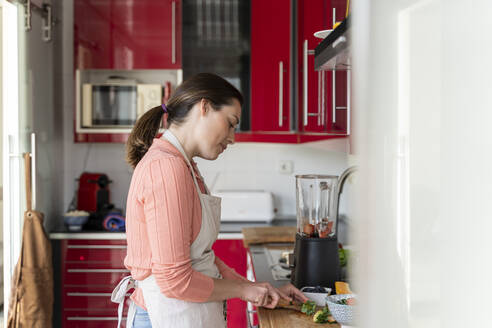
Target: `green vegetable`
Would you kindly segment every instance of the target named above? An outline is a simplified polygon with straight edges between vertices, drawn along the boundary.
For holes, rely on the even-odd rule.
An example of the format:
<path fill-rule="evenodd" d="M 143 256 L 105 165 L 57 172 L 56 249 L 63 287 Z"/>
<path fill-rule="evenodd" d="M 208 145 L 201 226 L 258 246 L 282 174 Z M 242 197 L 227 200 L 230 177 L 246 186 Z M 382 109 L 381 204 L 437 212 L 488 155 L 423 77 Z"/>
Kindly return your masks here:
<path fill-rule="evenodd" d="M 346 252 L 343 248 L 339 248 L 338 251 L 339 259 L 341 268 L 347 264 L 347 259 Z"/>
<path fill-rule="evenodd" d="M 312 301 L 308 300 L 303 304 L 301 308 L 301 312 L 304 313 L 309 316 L 315 313 L 316 307 L 316 303 Z"/>
<path fill-rule="evenodd" d="M 331 314 L 328 308 L 326 307 L 325 306 L 322 310 L 318 310 L 314 315 L 313 317 L 313 321 L 316 323 L 325 323 L 329 321 L 329 318 L 328 318 Z"/>

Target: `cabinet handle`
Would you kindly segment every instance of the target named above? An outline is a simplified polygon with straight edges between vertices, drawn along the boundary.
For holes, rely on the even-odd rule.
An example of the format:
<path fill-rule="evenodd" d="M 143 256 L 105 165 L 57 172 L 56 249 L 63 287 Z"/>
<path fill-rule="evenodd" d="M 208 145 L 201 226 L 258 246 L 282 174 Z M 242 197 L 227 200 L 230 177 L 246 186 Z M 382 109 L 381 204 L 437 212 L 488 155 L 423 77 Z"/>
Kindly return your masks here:
<path fill-rule="evenodd" d="M 303 47 L 303 115 L 303 125 L 307 127 L 308 121 L 308 99 L 307 95 L 308 89 L 308 40 L 304 40 Z"/>
<path fill-rule="evenodd" d="M 325 108 L 326 110 L 325 101 L 325 97 L 326 99 L 325 92 L 325 71 L 321 71 L 321 107 L 320 111 L 321 115 L 321 125 L 324 126 L 325 126 Z"/>
<path fill-rule="evenodd" d="M 111 293 L 97 293 L 79 292 L 69 292 L 68 291 L 67 296 L 75 296 L 94 297 L 109 297 L 113 294 Z M 127 293 L 126 296 L 131 296 L 131 293 Z"/>
<path fill-rule="evenodd" d="M 125 245 L 68 245 L 67 248 L 70 249 L 125 249 L 128 247 Z"/>
<path fill-rule="evenodd" d="M 347 130 L 347 135 L 350 135 L 350 127 L 351 121 L 350 123 L 351 105 L 350 99 L 351 97 L 351 71 L 349 70 L 347 70 L 347 118 L 346 122 L 347 126 L 346 128 Z"/>
<path fill-rule="evenodd" d="M 308 125 L 308 116 L 318 116 L 319 114 L 320 113 L 316 114 L 313 113 L 309 114 L 308 111 L 308 55 L 314 55 L 314 50 L 308 50 L 308 40 L 306 39 L 303 44 L 303 125 L 306 126 Z M 319 118 L 318 121 L 319 123 Z"/>
<path fill-rule="evenodd" d="M 281 60 L 279 63 L 279 126 L 282 127 L 283 123 L 283 63 Z"/>
<path fill-rule="evenodd" d="M 176 8 L 175 1 L 172 1 L 172 63 L 175 64 L 176 60 L 176 24 L 175 20 L 176 18 Z"/>
<path fill-rule="evenodd" d="M 251 321 L 251 316 L 255 316 L 253 315 L 257 313 L 257 311 L 255 310 L 249 310 L 247 307 L 246 311 L 247 323 L 247 327 L 250 328 L 258 328 L 258 325 L 253 326 Z"/>
<path fill-rule="evenodd" d="M 336 123 L 336 70 L 333 70 L 332 73 L 332 123 Z"/>
<path fill-rule="evenodd" d="M 67 269 L 67 272 L 70 273 L 125 273 L 130 272 L 129 270 L 125 269 Z"/>
<path fill-rule="evenodd" d="M 116 321 L 119 319 L 116 317 L 67 317 L 67 320 L 70 321 Z M 123 317 L 123 320 L 126 320 L 126 317 Z"/>

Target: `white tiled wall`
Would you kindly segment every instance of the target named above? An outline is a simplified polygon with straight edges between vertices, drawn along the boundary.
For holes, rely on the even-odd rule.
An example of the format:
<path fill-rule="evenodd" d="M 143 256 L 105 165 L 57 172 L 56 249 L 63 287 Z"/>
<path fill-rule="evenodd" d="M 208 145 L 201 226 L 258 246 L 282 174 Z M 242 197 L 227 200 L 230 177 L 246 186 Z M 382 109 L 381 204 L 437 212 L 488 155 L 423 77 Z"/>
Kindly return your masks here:
<path fill-rule="evenodd" d="M 309 145 L 264 144 L 256 143 L 238 143 L 231 146 L 216 161 L 209 161 L 195 158 L 208 186 L 213 190 L 229 190 L 233 189 L 252 190 L 268 190 L 274 194 L 279 216 L 295 215 L 295 174 L 305 174 L 310 173 L 338 175 L 347 167 L 347 157 L 345 153 L 323 149 L 323 145 L 314 147 Z M 84 171 L 106 173 L 113 182 L 110 186 L 112 202 L 119 208 L 125 208 L 127 191 L 131 178 L 131 171 L 124 160 L 125 152 L 123 144 L 75 144 L 71 141 L 71 146 L 66 148 L 66 171 L 64 183 L 66 190 L 64 203 L 66 208 L 77 185 L 75 179 Z M 293 173 L 288 175 L 279 173 L 278 168 L 280 160 L 289 160 L 293 162 Z"/>

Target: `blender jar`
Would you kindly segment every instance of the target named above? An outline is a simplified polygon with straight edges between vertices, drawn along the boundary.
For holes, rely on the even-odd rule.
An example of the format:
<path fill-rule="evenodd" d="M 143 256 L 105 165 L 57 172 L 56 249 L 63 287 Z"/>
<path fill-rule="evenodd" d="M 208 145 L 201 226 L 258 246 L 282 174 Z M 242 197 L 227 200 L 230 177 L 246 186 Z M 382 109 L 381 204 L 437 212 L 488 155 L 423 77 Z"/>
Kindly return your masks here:
<path fill-rule="evenodd" d="M 325 238 L 335 236 L 336 230 L 336 213 L 334 213 L 334 202 L 338 176 L 324 175 L 296 175 L 297 233 L 305 237 L 316 237 Z"/>

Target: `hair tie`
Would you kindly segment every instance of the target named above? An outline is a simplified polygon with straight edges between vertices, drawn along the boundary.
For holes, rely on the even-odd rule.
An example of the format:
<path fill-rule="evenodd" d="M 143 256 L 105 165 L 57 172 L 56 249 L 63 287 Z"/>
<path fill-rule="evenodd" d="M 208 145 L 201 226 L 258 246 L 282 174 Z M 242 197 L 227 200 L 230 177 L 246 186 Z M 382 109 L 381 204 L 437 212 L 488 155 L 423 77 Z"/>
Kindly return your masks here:
<path fill-rule="evenodd" d="M 168 113 L 168 110 L 165 104 L 162 104 L 161 106 L 164 112 L 164 113 Z"/>

